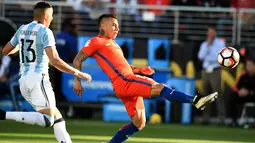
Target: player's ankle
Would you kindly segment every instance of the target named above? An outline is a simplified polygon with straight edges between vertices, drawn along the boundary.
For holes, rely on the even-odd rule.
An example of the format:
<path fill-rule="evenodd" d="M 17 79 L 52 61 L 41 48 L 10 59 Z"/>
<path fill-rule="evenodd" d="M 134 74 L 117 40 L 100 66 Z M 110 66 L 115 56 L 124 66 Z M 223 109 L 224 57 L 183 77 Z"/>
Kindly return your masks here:
<path fill-rule="evenodd" d="M 4 111 L 0 109 L 0 120 L 5 120 L 6 118 L 6 111 Z"/>
<path fill-rule="evenodd" d="M 193 106 L 194 105 L 199 101 L 201 97 L 197 95 L 196 94 L 192 102 Z"/>

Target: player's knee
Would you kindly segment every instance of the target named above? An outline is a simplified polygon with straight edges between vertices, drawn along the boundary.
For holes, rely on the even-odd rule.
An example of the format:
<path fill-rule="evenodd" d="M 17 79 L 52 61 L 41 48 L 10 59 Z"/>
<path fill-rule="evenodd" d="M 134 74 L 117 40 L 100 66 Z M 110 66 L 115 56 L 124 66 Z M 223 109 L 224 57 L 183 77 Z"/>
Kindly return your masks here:
<path fill-rule="evenodd" d="M 158 96 L 159 96 L 162 90 L 166 85 L 164 84 L 159 83 L 152 85 L 151 95 Z"/>
<path fill-rule="evenodd" d="M 158 83 L 158 89 L 161 91 L 166 85 L 161 83 Z"/>
<path fill-rule="evenodd" d="M 62 122 L 66 122 L 65 121 L 63 117 L 56 117 L 54 121 L 54 125 Z"/>
<path fill-rule="evenodd" d="M 49 127 L 53 126 L 54 122 L 54 118 L 49 115 L 45 114 L 43 114 L 45 123 L 45 127 Z"/>

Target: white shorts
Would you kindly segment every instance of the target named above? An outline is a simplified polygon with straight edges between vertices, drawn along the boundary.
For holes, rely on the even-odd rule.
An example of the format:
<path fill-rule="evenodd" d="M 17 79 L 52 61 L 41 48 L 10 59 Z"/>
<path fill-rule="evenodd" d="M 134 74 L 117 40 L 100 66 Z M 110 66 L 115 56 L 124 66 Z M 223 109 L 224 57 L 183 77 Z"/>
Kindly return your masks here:
<path fill-rule="evenodd" d="M 56 106 L 55 96 L 53 90 L 53 89 L 49 80 L 49 76 L 41 73 L 37 73 L 33 72 L 23 76 L 19 79 L 19 83 L 20 89 L 22 95 L 32 106 L 36 111 L 48 108 L 55 108 Z"/>

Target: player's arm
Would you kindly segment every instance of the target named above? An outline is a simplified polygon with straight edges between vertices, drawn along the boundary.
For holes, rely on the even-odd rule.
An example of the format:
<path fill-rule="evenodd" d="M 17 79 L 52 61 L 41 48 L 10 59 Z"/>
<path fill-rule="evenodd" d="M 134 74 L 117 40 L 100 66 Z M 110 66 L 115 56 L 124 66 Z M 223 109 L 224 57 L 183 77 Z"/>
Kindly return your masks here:
<path fill-rule="evenodd" d="M 73 61 L 74 68 L 75 68 L 81 71 L 82 66 L 82 62 L 86 60 L 89 56 L 89 55 L 82 51 L 80 51 L 76 56 L 74 60 Z M 80 81 L 80 78 L 78 76 L 74 76 L 76 81 Z"/>
<path fill-rule="evenodd" d="M 76 56 L 74 60 L 73 59 L 73 63 L 74 67 L 78 70 L 81 70 L 82 66 L 82 62 L 86 60 L 87 58 L 98 50 L 99 45 L 97 45 L 98 41 L 92 38 L 93 39 L 88 40 L 84 46 L 79 52 Z M 76 76 L 74 76 L 75 80 L 74 85 L 74 92 L 80 96 L 81 98 L 82 96 L 83 89 L 80 81 L 80 78 Z"/>
<path fill-rule="evenodd" d="M 19 35 L 21 30 L 23 26 L 23 25 L 19 27 L 19 28 L 11 39 L 4 47 L 2 51 L 2 54 L 5 55 L 15 54 L 19 49 L 18 46 L 19 41 L 18 39 L 18 35 Z"/>
<path fill-rule="evenodd" d="M 131 70 L 132 68 L 133 73 L 138 74 L 148 75 L 149 76 L 153 74 L 154 73 L 156 72 L 149 66 L 143 67 L 138 67 L 131 65 L 130 64 Z"/>
<path fill-rule="evenodd" d="M 9 41 L 4 47 L 2 51 L 2 55 L 6 55 L 4 56 L 14 54 L 19 50 L 18 46 L 14 47 L 16 46 L 13 46 Z"/>
<path fill-rule="evenodd" d="M 91 76 L 88 74 L 81 72 L 78 70 L 70 66 L 60 58 L 56 49 L 55 44 L 55 39 L 53 34 L 51 30 L 47 28 L 43 30 L 41 41 L 44 49 L 49 59 L 51 65 L 55 67 L 59 70 L 63 72 L 64 72 L 78 76 L 85 79 L 89 82 L 91 81 Z"/>
<path fill-rule="evenodd" d="M 89 83 L 91 80 L 91 76 L 89 74 L 83 73 L 76 69 L 70 66 L 60 58 L 57 51 L 55 46 L 50 46 L 46 48 L 45 47 L 45 51 L 49 59 L 51 65 L 55 67 L 59 70 L 63 72 L 65 72 L 71 74 L 72 74 L 81 78 L 83 78 L 87 80 Z"/>
<path fill-rule="evenodd" d="M 78 70 L 81 70 L 83 61 L 84 61 L 90 56 L 97 51 L 98 51 L 98 50 L 100 46 L 99 41 L 95 38 L 91 38 L 93 39 L 88 40 L 85 44 L 83 48 L 81 48 L 81 49 L 73 61 L 73 63 L 74 67 Z M 75 81 L 80 81 L 80 78 L 76 76 L 75 77 Z"/>

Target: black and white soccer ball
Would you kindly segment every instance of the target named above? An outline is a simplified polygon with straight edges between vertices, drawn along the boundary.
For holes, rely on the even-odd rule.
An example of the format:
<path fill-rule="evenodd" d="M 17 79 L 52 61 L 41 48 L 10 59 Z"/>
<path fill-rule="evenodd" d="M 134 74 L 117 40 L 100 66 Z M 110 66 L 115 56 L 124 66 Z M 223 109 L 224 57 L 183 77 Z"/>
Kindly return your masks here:
<path fill-rule="evenodd" d="M 218 63 L 222 66 L 226 68 L 235 68 L 239 63 L 240 59 L 240 55 L 236 49 L 232 47 L 226 47 L 222 49 L 218 55 Z"/>

